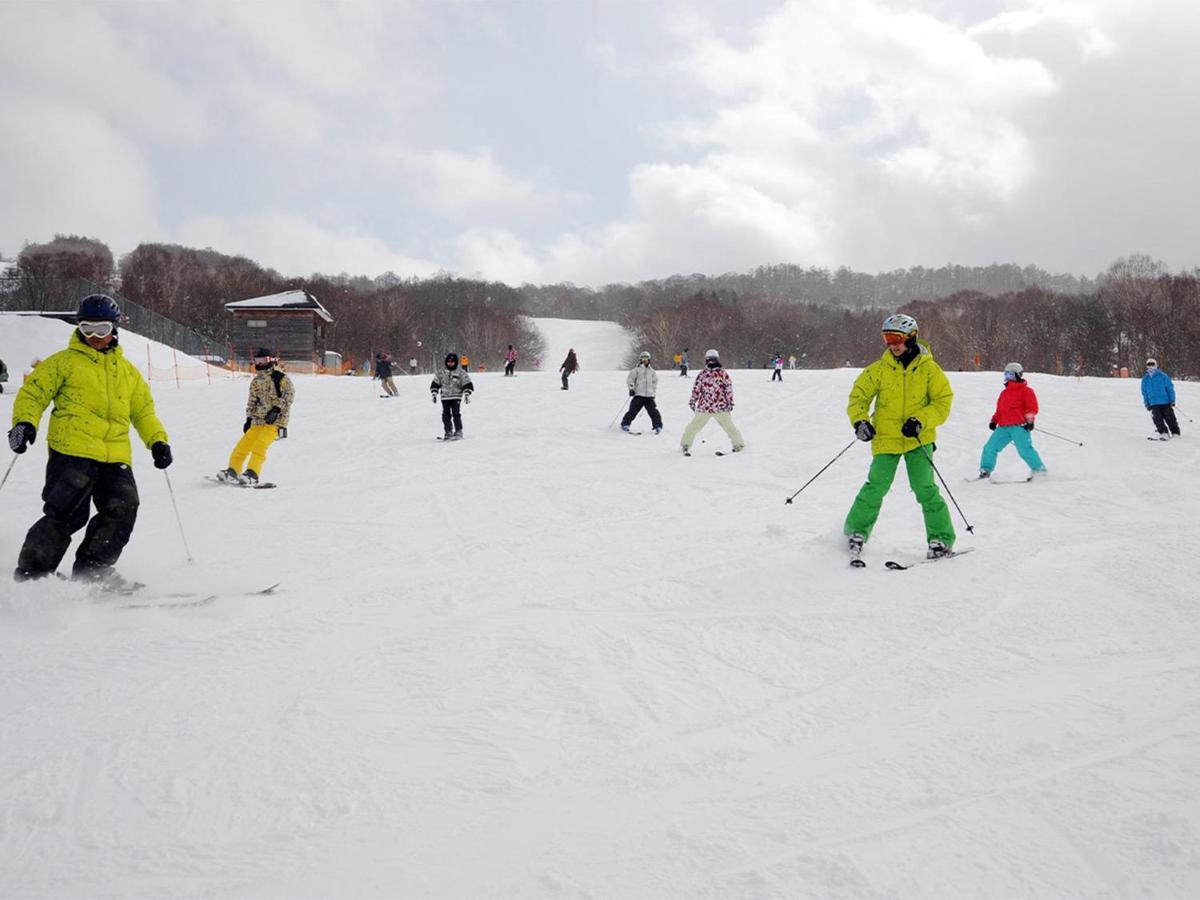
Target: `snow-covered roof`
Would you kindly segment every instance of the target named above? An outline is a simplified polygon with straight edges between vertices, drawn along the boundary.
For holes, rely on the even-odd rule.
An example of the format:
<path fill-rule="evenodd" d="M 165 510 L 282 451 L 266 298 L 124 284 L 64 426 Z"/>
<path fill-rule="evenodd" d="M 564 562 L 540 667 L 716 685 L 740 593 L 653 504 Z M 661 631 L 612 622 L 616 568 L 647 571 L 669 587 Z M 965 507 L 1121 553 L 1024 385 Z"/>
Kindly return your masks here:
<path fill-rule="evenodd" d="M 303 290 L 294 290 L 237 301 L 232 301 L 225 304 L 226 310 L 249 309 L 287 309 L 310 310 L 315 312 L 327 322 L 333 322 L 333 318 L 313 295 Z"/>

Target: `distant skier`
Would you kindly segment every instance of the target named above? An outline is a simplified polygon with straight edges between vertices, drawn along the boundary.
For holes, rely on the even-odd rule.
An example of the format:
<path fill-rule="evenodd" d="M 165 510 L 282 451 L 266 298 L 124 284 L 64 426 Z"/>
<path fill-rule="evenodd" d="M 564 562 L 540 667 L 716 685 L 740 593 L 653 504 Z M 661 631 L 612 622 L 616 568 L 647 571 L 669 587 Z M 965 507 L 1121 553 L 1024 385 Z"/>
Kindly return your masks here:
<path fill-rule="evenodd" d="M 1145 407 L 1151 413 L 1158 440 L 1170 440 L 1171 436 L 1182 436 L 1174 410 L 1174 406 L 1176 398 L 1172 380 L 1166 372 L 1159 369 L 1156 359 L 1150 358 L 1146 360 L 1146 368 L 1141 380 L 1141 390 Z"/>
<path fill-rule="evenodd" d="M 730 438 L 733 452 L 744 450 L 745 442 L 732 420 L 731 413 L 734 407 L 732 381 L 727 371 L 722 368 L 717 350 L 711 349 L 706 352 L 706 368 L 698 373 L 694 382 L 689 405 L 696 414 L 686 428 L 681 439 L 682 451 L 690 456 L 690 448 L 695 438 L 710 420 L 715 419 Z"/>
<path fill-rule="evenodd" d="M 518 352 L 510 343 L 504 357 L 505 363 L 504 376 L 513 376 L 515 373 L 515 367 L 518 357 Z"/>
<path fill-rule="evenodd" d="M 858 440 L 871 443 L 873 456 L 867 480 L 858 493 L 843 525 L 853 563 L 857 560 L 872 531 L 901 458 L 905 463 L 909 484 L 922 507 L 929 559 L 949 554 L 956 538 L 948 508 L 935 482 L 931 459 L 937 426 L 947 421 L 954 395 L 942 368 L 935 362 L 928 347 L 917 342 L 918 328 L 916 320 L 905 314 L 893 314 L 883 321 L 882 334 L 886 347 L 882 357 L 862 370 L 850 392 L 847 413 Z"/>
<path fill-rule="evenodd" d="M 4 389 L 4 383 L 8 381 L 8 371 L 2 359 L 0 359 L 0 393 L 3 393 Z"/>
<path fill-rule="evenodd" d="M 410 375 L 414 376 L 418 374 L 418 361 L 415 357 L 410 359 L 409 364 Z"/>
<path fill-rule="evenodd" d="M 773 359 L 773 368 L 774 370 L 771 379 L 773 381 L 778 381 L 782 382 L 782 374 L 784 363 L 782 355 L 777 353 Z"/>
<path fill-rule="evenodd" d="M 995 468 L 998 453 L 1010 443 L 1015 445 L 1020 456 L 1031 469 L 1031 477 L 1046 475 L 1046 467 L 1032 443 L 1032 432 L 1039 409 L 1035 393 L 1023 378 L 1023 369 L 1020 363 L 1013 362 L 1006 365 L 1004 372 L 1004 387 L 999 396 L 995 411 L 989 423 L 992 433 L 984 447 L 981 456 L 979 478 L 987 479 Z"/>
<path fill-rule="evenodd" d="M 460 402 L 469 403 L 474 388 L 468 373 L 460 367 L 459 356 L 452 352 L 446 355 L 444 362 L 444 369 L 435 374 L 430 386 L 433 402 L 437 404 L 441 391 L 442 411 L 442 420 L 444 428 L 444 440 L 462 440 L 463 436 Z"/>
<path fill-rule="evenodd" d="M 631 399 L 629 408 L 621 421 L 621 429 L 625 432 L 630 432 L 630 425 L 643 408 L 647 410 L 650 417 L 654 433 L 659 435 L 663 426 L 661 415 L 656 405 L 657 373 L 651 366 L 651 355 L 647 350 L 639 354 L 639 364 L 629 371 L 627 378 L 627 385 Z"/>
<path fill-rule="evenodd" d="M 562 385 L 561 390 L 569 390 L 568 380 L 570 375 L 578 371 L 579 367 L 577 358 L 574 349 L 570 348 L 566 358 L 560 367 Z"/>
<path fill-rule="evenodd" d="M 31 527 L 20 550 L 14 580 L 38 579 L 54 572 L 69 547 L 72 535 L 87 525 L 73 563 L 73 578 L 103 582 L 118 587 L 128 584 L 112 570 L 132 534 L 140 501 L 132 469 L 129 429 L 131 424 L 153 456 L 155 468 L 166 469 L 173 461 L 166 431 L 156 415 L 149 386 L 118 344 L 117 325 L 121 316 L 117 303 L 105 294 L 93 294 L 82 298 L 67 348 L 39 362 L 15 396 L 8 442 L 14 453 L 22 454 L 34 443 L 42 413 L 53 402 L 47 442 L 49 456 L 42 495 L 44 516 Z M 90 506 L 94 504 L 97 512 L 89 521 Z"/>
<path fill-rule="evenodd" d="M 389 354 L 381 352 L 377 352 L 375 358 L 375 372 L 374 377 L 380 380 L 385 394 L 389 397 L 395 397 L 398 393 L 392 375 L 392 362 Z"/>
<path fill-rule="evenodd" d="M 689 360 L 688 355 L 689 351 L 687 347 L 684 347 L 680 355 L 680 373 L 681 377 L 686 377 L 688 372 L 689 364 Z"/>
<path fill-rule="evenodd" d="M 217 478 L 222 481 L 245 484 L 258 484 L 268 451 L 274 440 L 285 439 L 295 392 L 292 380 L 282 371 L 277 368 L 278 359 L 268 348 L 258 348 L 253 358 L 253 365 L 257 373 L 250 383 L 243 433 L 230 455 L 227 469 L 218 473 Z M 244 463 L 246 467 L 240 476 L 238 471 Z"/>

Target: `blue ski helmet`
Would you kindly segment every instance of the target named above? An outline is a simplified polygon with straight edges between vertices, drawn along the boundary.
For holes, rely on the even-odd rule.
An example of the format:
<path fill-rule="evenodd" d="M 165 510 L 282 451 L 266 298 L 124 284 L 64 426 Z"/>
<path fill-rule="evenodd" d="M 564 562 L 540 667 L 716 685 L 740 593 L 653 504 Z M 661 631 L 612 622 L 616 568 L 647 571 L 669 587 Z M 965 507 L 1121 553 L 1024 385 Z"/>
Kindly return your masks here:
<path fill-rule="evenodd" d="M 121 315 L 120 308 L 114 299 L 106 294 L 97 293 L 88 295 L 81 300 L 77 314 L 77 321 L 109 321 L 115 323 L 119 322 Z"/>

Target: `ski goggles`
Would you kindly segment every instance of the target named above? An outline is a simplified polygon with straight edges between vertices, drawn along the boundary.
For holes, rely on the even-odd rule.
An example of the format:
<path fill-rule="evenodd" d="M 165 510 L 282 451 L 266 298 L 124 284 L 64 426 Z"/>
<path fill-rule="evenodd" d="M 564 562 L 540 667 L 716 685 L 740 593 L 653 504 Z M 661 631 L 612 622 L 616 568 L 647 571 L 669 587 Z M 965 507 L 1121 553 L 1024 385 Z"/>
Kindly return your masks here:
<path fill-rule="evenodd" d="M 897 332 L 883 332 L 882 336 L 884 343 L 890 346 L 897 346 L 904 345 L 908 339 L 908 335 Z"/>
<path fill-rule="evenodd" d="M 115 326 L 113 322 L 105 320 L 99 321 L 79 321 L 77 328 L 84 337 L 96 337 L 101 338 L 109 336 L 114 330 Z"/>
<path fill-rule="evenodd" d="M 257 356 L 252 358 L 255 365 L 263 366 L 271 364 L 275 362 L 277 358 L 270 356 Z"/>

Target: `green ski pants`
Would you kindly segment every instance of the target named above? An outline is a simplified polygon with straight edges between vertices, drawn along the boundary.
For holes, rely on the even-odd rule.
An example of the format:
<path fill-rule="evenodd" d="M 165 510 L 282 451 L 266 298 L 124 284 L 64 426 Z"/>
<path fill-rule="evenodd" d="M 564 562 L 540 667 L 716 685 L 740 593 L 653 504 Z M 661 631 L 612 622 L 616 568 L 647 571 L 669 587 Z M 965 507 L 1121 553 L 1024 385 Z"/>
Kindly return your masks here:
<path fill-rule="evenodd" d="M 857 533 L 868 539 L 876 522 L 885 496 L 891 487 L 900 459 L 904 458 L 909 484 L 923 510 L 927 541 L 939 540 L 952 547 L 956 537 L 948 507 L 936 484 L 930 459 L 926 454 L 927 449 L 932 454 L 932 449 L 926 445 L 901 454 L 878 454 L 873 457 L 867 480 L 858 493 L 845 521 L 844 531 L 846 535 Z"/>

